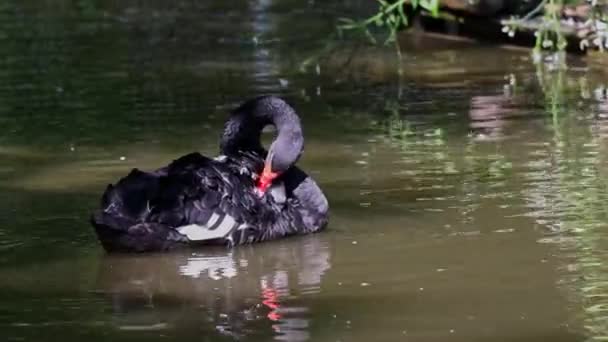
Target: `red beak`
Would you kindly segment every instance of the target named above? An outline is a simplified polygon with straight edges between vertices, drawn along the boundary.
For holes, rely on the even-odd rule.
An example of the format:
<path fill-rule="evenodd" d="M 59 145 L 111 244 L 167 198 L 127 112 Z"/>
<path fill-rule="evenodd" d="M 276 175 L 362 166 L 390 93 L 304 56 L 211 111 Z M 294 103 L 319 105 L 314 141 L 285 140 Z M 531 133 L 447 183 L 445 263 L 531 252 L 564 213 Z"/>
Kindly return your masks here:
<path fill-rule="evenodd" d="M 280 174 L 273 172 L 272 172 L 270 163 L 266 162 L 264 166 L 264 168 L 258 180 L 258 182 L 256 186 L 259 191 L 261 195 L 263 195 L 271 184 L 274 179 Z"/>

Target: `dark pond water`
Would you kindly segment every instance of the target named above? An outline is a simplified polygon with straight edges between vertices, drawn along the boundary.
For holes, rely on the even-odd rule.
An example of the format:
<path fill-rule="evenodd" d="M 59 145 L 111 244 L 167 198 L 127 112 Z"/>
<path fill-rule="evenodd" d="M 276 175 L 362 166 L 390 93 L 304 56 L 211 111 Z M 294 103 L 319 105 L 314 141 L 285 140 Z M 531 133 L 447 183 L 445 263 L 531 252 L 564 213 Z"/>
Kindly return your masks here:
<path fill-rule="evenodd" d="M 334 45 L 331 52 L 301 64 L 323 49 L 337 17 L 367 12 L 358 2 L 284 1 L 5 1 L 0 3 L 0 128 L 0 335 L 4 341 L 138 341 L 175 340 L 200 341 L 242 340 L 263 341 L 580 341 L 606 338 L 608 326 L 607 220 L 608 178 L 608 103 L 604 73 L 573 59 L 567 72 L 532 64 L 529 53 L 417 36 L 403 37 L 403 77 L 398 80 L 393 47 L 371 47 L 349 39 Z M 152 169 L 195 149 L 214 156 L 225 113 L 244 99 L 262 93 L 280 94 L 292 102 L 303 117 L 308 147 L 300 165 L 321 183 L 331 202 L 330 228 L 322 234 L 233 249 L 116 258 L 102 253 L 87 219 L 105 185 L 135 167 Z"/>

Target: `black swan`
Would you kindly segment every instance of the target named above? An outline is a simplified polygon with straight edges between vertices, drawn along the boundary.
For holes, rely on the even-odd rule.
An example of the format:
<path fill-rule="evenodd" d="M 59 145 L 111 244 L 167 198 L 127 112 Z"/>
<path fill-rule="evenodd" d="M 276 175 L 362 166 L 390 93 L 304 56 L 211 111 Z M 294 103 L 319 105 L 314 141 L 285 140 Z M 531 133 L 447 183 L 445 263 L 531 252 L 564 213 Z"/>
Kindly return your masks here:
<path fill-rule="evenodd" d="M 328 201 L 314 180 L 295 165 L 303 151 L 304 140 L 299 117 L 291 106 L 278 97 L 262 96 L 247 101 L 232 111 L 224 126 L 220 144 L 221 155 L 212 159 L 195 152 L 186 155 L 157 170 L 147 173 L 135 168 L 115 185 L 109 184 L 102 197 L 101 207 L 92 214 L 91 222 L 104 249 L 109 252 L 136 252 L 165 251 L 183 247 L 198 247 L 208 245 L 222 245 L 233 246 L 281 238 L 291 235 L 313 233 L 324 229 L 328 222 Z M 260 138 L 263 128 L 269 125 L 276 126 L 276 136 L 267 152 L 262 146 Z"/>

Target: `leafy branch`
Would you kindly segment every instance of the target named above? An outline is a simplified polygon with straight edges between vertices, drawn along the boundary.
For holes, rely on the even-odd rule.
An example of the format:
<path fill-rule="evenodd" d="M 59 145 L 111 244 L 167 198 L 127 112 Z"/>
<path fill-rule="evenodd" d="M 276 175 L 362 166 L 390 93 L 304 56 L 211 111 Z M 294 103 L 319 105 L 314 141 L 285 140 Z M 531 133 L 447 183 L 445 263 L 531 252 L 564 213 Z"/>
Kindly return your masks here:
<path fill-rule="evenodd" d="M 514 17 L 508 20 L 503 20 L 503 32 L 507 33 L 512 38 L 517 30 L 526 28 L 535 30 L 536 41 L 534 49 L 536 53 L 543 50 L 558 51 L 564 51 L 568 44 L 566 35 L 577 36 L 580 40 L 580 48 L 584 49 L 594 44 L 601 52 L 608 47 L 608 8 L 606 8 L 606 1 L 590 0 L 583 1 L 561 0 L 543 0 L 532 11 L 520 18 Z M 588 9 L 584 15 L 577 14 L 575 10 L 569 10 L 569 5 L 575 8 Z M 533 22 L 537 16 L 541 17 L 539 21 Z M 573 16 L 569 17 L 568 12 L 574 12 Z"/>
<path fill-rule="evenodd" d="M 433 16 L 437 16 L 439 12 L 439 0 L 398 0 L 393 2 L 389 2 L 385 0 L 378 0 L 379 5 L 378 12 L 374 15 L 362 20 L 357 21 L 350 18 L 338 18 L 339 23 L 338 28 L 340 33 L 347 30 L 358 30 L 363 32 L 370 40 L 375 45 L 377 41 L 369 29 L 370 26 L 383 27 L 388 28 L 388 36 L 383 43 L 386 44 L 395 41 L 398 30 L 409 25 L 409 18 L 405 11 L 405 6 L 410 6 L 413 10 L 420 9 L 430 12 Z"/>

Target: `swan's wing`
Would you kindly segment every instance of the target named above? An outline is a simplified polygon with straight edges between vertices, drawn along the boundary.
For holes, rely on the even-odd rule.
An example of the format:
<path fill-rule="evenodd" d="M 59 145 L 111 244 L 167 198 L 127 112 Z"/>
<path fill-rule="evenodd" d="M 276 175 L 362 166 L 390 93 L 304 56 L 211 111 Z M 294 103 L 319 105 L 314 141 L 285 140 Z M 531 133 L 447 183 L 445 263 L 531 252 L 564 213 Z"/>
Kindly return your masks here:
<path fill-rule="evenodd" d="M 179 233 L 186 236 L 190 241 L 205 243 L 233 241 L 233 236 L 238 236 L 240 242 L 247 235 L 251 235 L 251 226 L 247 223 L 256 212 L 255 208 L 259 200 L 255 199 L 250 191 L 246 191 L 245 187 L 253 187 L 253 182 L 249 176 L 237 173 L 233 168 L 221 161 L 209 159 L 198 154 L 192 154 L 179 159 L 169 166 L 168 171 L 167 184 L 161 184 L 161 192 L 168 194 L 169 206 L 164 206 L 158 211 L 167 216 L 175 216 L 167 221 L 173 221 L 172 226 Z"/>
<path fill-rule="evenodd" d="M 179 232 L 179 233 L 186 236 L 190 241 L 206 241 L 218 239 L 226 239 L 235 231 L 239 229 L 242 224 L 238 222 L 230 215 L 224 213 L 218 214 L 217 212 L 213 212 L 208 221 L 204 224 L 194 223 L 174 228 Z"/>

